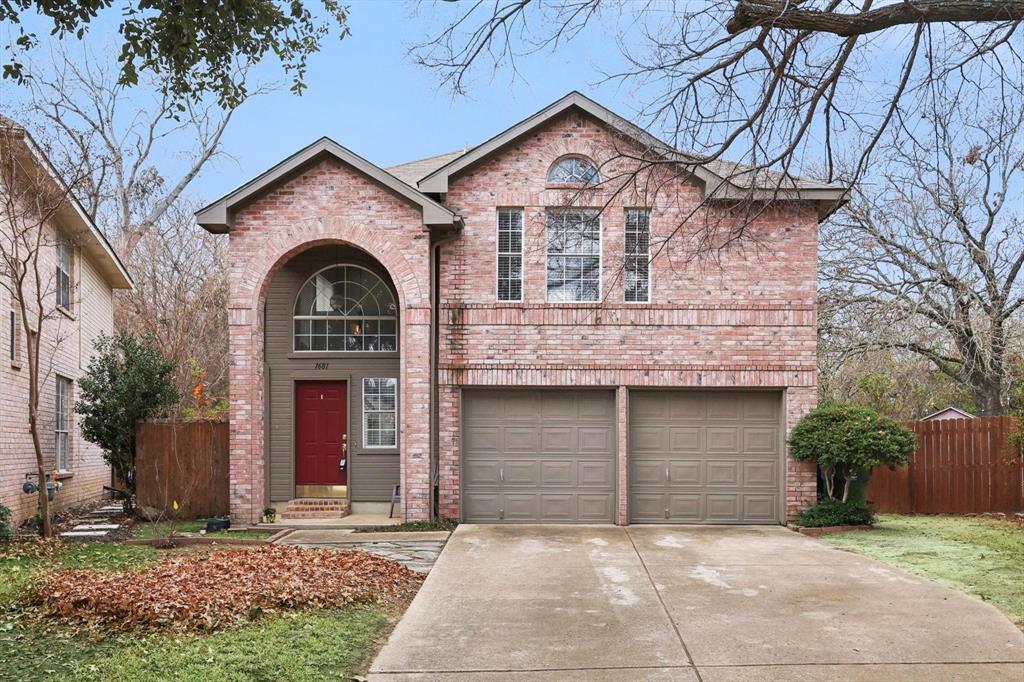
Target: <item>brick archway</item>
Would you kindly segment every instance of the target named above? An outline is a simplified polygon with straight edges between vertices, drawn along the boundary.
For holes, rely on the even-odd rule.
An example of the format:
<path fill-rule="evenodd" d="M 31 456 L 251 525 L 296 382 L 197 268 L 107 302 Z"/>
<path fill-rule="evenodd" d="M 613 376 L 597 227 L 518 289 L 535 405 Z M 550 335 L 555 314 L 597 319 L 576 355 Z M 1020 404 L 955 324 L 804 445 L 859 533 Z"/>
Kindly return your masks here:
<path fill-rule="evenodd" d="M 406 425 L 429 424 L 429 240 L 415 232 L 407 245 L 397 245 L 364 224 L 337 218 L 312 218 L 267 234 L 258 244 L 250 234 L 243 237 L 248 258 L 233 258 L 230 280 L 233 284 L 228 303 L 231 368 L 230 395 L 230 493 L 232 517 L 257 522 L 267 501 L 265 435 L 264 303 L 271 278 L 292 258 L 309 249 L 329 244 L 344 244 L 360 249 L 378 260 L 390 276 L 397 292 L 402 338 L 400 345 L 400 478 L 403 493 L 402 516 L 410 520 L 429 517 L 429 433 Z"/>

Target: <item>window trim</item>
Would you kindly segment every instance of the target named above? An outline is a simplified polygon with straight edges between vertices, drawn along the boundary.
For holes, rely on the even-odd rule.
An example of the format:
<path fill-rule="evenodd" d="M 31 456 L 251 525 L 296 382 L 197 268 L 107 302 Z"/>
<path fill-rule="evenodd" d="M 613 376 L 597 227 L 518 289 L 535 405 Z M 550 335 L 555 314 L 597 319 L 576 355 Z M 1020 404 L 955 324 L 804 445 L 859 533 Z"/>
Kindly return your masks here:
<path fill-rule="evenodd" d="M 569 207 L 545 207 L 545 228 L 544 239 L 545 265 L 544 282 L 545 302 L 552 304 L 600 304 L 604 299 L 603 278 L 603 267 L 604 263 L 603 254 L 604 241 L 603 236 L 603 213 L 600 209 L 589 207 Z M 547 217 L 552 212 L 564 212 L 566 211 L 593 211 L 596 215 L 598 226 L 598 292 L 596 300 L 560 300 L 554 301 L 549 298 L 548 271 L 548 265 L 551 254 L 549 250 L 548 237 L 548 229 Z M 566 254 L 555 254 L 562 256 Z"/>
<path fill-rule="evenodd" d="M 525 266 L 524 252 L 525 248 L 525 212 L 523 208 L 497 207 L 495 215 L 495 300 L 500 303 L 520 303 L 524 300 Z M 518 256 L 520 264 L 519 273 L 519 298 L 500 298 L 500 264 L 502 256 Z M 518 253 L 512 252 L 502 252 L 500 248 L 500 241 L 501 231 L 500 224 L 502 212 L 519 213 L 519 231 L 520 241 Z"/>
<path fill-rule="evenodd" d="M 355 357 L 363 354 L 376 357 L 389 354 L 398 354 L 401 348 L 400 307 L 399 299 L 384 277 L 370 268 L 352 263 L 334 263 L 316 271 L 303 280 L 295 294 L 291 307 L 291 348 L 290 353 L 300 355 L 304 357 L 337 354 L 343 357 Z M 387 289 L 392 296 L 395 305 L 396 311 L 394 316 L 362 316 L 357 319 L 374 321 L 389 320 L 395 320 L 395 348 L 391 350 L 368 350 L 362 349 L 349 351 L 344 349 L 302 350 L 296 348 L 295 320 L 348 320 L 356 318 L 342 316 L 296 315 L 295 311 L 300 298 L 307 285 L 321 273 L 338 267 L 355 268 L 368 272 L 379 280 Z"/>
<path fill-rule="evenodd" d="M 73 379 L 57 374 L 55 388 L 55 408 L 54 431 L 55 435 L 54 454 L 54 468 L 59 472 L 71 472 L 72 442 L 71 436 L 73 423 L 71 407 L 73 402 Z M 64 446 L 63 450 L 65 461 L 61 463 L 61 447 L 62 437 L 63 435 Z"/>
<path fill-rule="evenodd" d="M 652 212 L 650 208 L 638 207 L 626 207 L 623 212 L 623 245 L 624 249 L 623 254 L 623 271 L 624 275 L 623 280 L 623 302 L 629 304 L 647 304 L 651 302 L 653 285 L 651 251 L 651 220 Z M 631 301 L 626 298 L 625 275 L 626 269 L 626 260 L 629 256 L 626 250 L 626 243 L 628 227 L 627 215 L 631 212 L 647 213 L 647 295 L 645 300 L 641 300 Z"/>
<path fill-rule="evenodd" d="M 393 377 L 362 377 L 360 397 L 361 403 L 362 450 L 396 450 L 399 446 L 399 423 L 398 418 L 399 404 L 398 378 Z M 390 444 L 379 445 L 372 445 L 368 443 L 368 433 L 367 418 L 369 414 L 394 414 L 394 442 Z M 368 410 L 366 406 L 367 389 L 367 381 L 392 381 L 394 386 L 394 410 Z"/>
<path fill-rule="evenodd" d="M 545 176 L 545 186 L 550 187 L 594 188 L 601 186 L 603 182 L 599 166 L 594 160 L 585 154 L 575 153 L 568 153 L 560 156 L 549 166 Z M 551 179 L 551 175 L 555 168 L 562 162 L 570 159 L 574 159 L 586 161 L 593 167 L 595 174 L 595 178 L 593 182 L 559 182 Z"/>
<path fill-rule="evenodd" d="M 57 309 L 72 316 L 74 304 L 73 298 L 74 278 L 74 263 L 75 259 L 74 246 L 70 238 L 60 232 L 57 242 L 56 265 L 56 279 L 55 296 Z M 67 286 L 66 305 L 61 303 L 62 293 L 61 277 L 62 273 L 67 280 Z M 62 252 L 66 249 L 67 255 L 67 271 L 65 272 L 62 265 Z"/>

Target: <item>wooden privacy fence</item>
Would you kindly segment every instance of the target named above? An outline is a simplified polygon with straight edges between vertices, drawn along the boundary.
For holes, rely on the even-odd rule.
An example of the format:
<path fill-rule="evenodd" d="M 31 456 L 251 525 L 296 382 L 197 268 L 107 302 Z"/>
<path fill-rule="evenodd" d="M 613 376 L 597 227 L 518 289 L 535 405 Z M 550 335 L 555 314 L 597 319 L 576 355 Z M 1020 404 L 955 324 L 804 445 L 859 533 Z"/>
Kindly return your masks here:
<path fill-rule="evenodd" d="M 174 515 L 173 502 L 178 501 L 177 518 L 186 519 L 225 515 L 229 512 L 229 423 L 222 421 L 148 421 L 138 423 L 136 429 L 136 489 L 137 503 L 140 508 L 153 508 L 168 516 Z"/>
<path fill-rule="evenodd" d="M 1009 449 L 1007 439 L 1014 427 L 1014 420 L 1011 416 L 910 422 L 906 425 L 915 432 L 918 446 L 907 467 L 891 471 L 884 467 L 876 468 L 869 483 L 867 497 L 877 511 L 903 513 L 959 513 L 1012 512 L 1024 509 L 1024 462 Z"/>

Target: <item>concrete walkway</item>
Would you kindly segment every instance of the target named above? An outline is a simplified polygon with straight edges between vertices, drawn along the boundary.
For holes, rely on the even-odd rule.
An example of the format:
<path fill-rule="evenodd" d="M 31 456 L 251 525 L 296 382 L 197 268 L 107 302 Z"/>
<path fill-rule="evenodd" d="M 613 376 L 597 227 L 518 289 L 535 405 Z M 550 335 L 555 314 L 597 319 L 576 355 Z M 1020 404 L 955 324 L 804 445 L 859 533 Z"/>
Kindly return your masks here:
<path fill-rule="evenodd" d="M 1024 680 L 1024 635 L 993 606 L 864 557 L 844 552 L 779 527 L 462 526 L 453 534 L 424 585 L 371 668 L 371 680 L 676 680 L 710 682 L 767 680 Z"/>

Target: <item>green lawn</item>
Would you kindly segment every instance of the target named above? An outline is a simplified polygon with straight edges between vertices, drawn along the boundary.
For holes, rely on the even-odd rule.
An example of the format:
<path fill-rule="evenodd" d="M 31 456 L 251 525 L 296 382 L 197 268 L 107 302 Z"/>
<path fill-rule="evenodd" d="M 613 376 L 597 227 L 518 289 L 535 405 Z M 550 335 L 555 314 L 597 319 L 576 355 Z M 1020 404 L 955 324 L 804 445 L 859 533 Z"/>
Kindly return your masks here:
<path fill-rule="evenodd" d="M 0 544 L 0 662 L 0 680 L 193 680 L 197 681 L 346 679 L 364 672 L 373 653 L 391 628 L 392 615 L 384 606 L 358 605 L 335 611 L 303 612 L 270 616 L 252 624 L 205 635 L 155 634 L 136 636 L 87 629 L 79 631 L 40 620 L 18 599 L 36 573 L 66 567 L 106 570 L 138 569 L 169 553 L 149 546 L 96 543 L 72 544 L 55 551 L 19 553 Z M 169 552 L 219 551 L 210 546 L 180 548 Z"/>
<path fill-rule="evenodd" d="M 402 532 L 421 532 L 444 531 L 449 532 L 454 531 L 458 525 L 458 521 L 447 519 L 437 519 L 429 521 L 414 521 L 390 525 L 360 527 L 355 529 L 355 533 Z"/>
<path fill-rule="evenodd" d="M 170 528 L 170 522 L 139 523 L 132 527 L 133 538 L 150 539 L 167 536 Z M 267 539 L 274 533 L 267 531 L 255 531 L 245 530 L 243 531 L 227 531 L 208 533 L 202 537 L 221 539 L 225 538 L 242 539 Z M 179 534 L 197 534 L 207 525 L 205 520 L 178 521 L 174 530 Z"/>
<path fill-rule="evenodd" d="M 982 517 L 879 515 L 875 530 L 821 536 L 821 540 L 834 546 L 866 555 L 979 597 L 994 604 L 1018 624 L 1024 623 L 1024 529 L 1015 523 Z"/>

